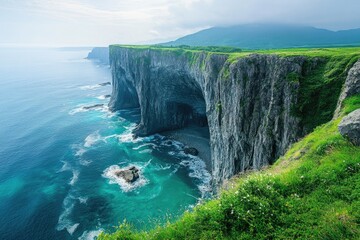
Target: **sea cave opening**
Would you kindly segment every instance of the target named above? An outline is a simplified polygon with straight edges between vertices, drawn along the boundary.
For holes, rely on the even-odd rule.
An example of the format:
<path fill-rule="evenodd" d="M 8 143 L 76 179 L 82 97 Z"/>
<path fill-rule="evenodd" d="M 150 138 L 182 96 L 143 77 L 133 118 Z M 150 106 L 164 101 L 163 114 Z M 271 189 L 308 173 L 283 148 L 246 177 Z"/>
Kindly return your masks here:
<path fill-rule="evenodd" d="M 211 160 L 210 139 L 210 135 L 207 116 L 206 113 L 206 103 L 200 87 L 197 83 L 189 84 L 189 83 L 178 87 L 172 92 L 170 97 L 166 104 L 167 112 L 174 124 L 173 126 L 173 130 L 166 132 L 173 138 L 183 143 L 189 147 L 194 148 L 198 151 L 198 156 L 205 161 L 207 169 L 211 172 Z"/>

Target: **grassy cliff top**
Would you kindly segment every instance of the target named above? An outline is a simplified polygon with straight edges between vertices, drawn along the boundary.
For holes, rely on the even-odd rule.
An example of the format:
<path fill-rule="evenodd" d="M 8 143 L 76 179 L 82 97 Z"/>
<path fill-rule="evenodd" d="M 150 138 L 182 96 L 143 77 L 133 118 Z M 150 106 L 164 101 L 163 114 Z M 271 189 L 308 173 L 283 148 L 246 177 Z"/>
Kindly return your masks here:
<path fill-rule="evenodd" d="M 168 51 L 172 51 L 180 53 L 183 52 L 203 52 L 221 54 L 229 55 L 229 58 L 234 59 L 243 57 L 252 54 L 274 54 L 285 57 L 288 56 L 297 56 L 320 57 L 347 56 L 352 55 L 360 55 L 360 47 L 349 47 L 327 48 L 297 48 L 281 49 L 259 50 L 243 50 L 239 48 L 229 47 L 200 47 L 178 46 L 174 47 L 154 45 L 110 45 L 110 48 L 127 48 L 140 50 L 144 50 L 151 49 L 149 50 Z"/>

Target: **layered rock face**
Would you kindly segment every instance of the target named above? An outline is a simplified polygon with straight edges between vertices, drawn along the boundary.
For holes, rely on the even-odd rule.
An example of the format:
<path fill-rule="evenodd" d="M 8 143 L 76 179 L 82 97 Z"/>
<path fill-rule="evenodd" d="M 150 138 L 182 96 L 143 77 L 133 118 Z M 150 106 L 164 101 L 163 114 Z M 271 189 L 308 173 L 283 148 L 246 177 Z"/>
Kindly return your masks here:
<path fill-rule="evenodd" d="M 237 173 L 250 169 L 258 169 L 271 163 L 284 153 L 289 145 L 305 134 L 299 120 L 292 112 L 297 102 L 299 87 L 299 81 L 290 76 L 302 76 L 317 66 L 322 60 L 317 58 L 307 59 L 303 57 L 281 57 L 274 55 L 251 55 L 232 61 L 228 60 L 228 54 L 214 54 L 199 52 L 185 52 L 170 50 L 161 50 L 141 49 L 110 46 L 110 57 L 113 79 L 113 91 L 109 107 L 113 110 L 136 107 L 141 107 L 141 121 L 135 131 L 135 135 L 142 136 L 166 130 L 181 128 L 189 124 L 209 125 L 210 137 L 213 182 L 214 186 L 218 186 L 226 179 Z"/>
<path fill-rule="evenodd" d="M 349 72 L 340 96 L 339 99 L 336 110 L 334 114 L 334 118 L 336 118 L 340 116 L 341 108 L 344 100 L 349 97 L 353 96 L 357 94 L 360 94 L 360 60 L 358 60 L 352 67 L 349 71 Z"/>

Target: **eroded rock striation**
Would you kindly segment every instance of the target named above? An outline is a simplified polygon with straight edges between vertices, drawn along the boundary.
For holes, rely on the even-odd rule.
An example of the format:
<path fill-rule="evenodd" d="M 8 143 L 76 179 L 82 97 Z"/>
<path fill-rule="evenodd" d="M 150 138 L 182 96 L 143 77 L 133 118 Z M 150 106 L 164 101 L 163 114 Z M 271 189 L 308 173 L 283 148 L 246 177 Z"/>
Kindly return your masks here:
<path fill-rule="evenodd" d="M 357 94 L 360 94 L 360 60 L 358 60 L 349 71 L 347 76 L 346 81 L 342 90 L 334 116 L 334 118 L 336 118 L 340 116 L 341 108 L 344 100 L 349 97 L 353 96 Z"/>
<path fill-rule="evenodd" d="M 130 48 L 117 46 L 110 46 L 110 57 L 113 79 L 113 91 L 109 106 L 113 110 L 128 108 L 141 107 L 141 121 L 134 132 L 137 136 L 143 136 L 167 130 L 181 128 L 189 124 L 208 125 L 210 134 L 213 183 L 216 187 L 225 180 L 237 173 L 250 169 L 258 169 L 272 163 L 285 152 L 289 145 L 305 134 L 305 130 L 301 125 L 299 117 L 292 113 L 294 107 L 297 103 L 300 85 L 299 79 L 324 61 L 320 58 L 308 58 L 300 56 L 288 57 L 281 57 L 276 55 L 252 54 L 232 61 L 227 54 L 215 54 L 200 52 Z"/>

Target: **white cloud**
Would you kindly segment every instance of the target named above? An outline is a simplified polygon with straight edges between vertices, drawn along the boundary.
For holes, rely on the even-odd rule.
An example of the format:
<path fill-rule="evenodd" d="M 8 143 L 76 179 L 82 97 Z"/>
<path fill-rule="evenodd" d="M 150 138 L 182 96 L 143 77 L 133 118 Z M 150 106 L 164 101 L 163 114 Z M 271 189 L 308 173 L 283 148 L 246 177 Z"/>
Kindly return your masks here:
<path fill-rule="evenodd" d="M 132 43 L 157 38 L 169 39 L 211 26 L 222 25 L 230 25 L 253 22 L 288 22 L 305 24 L 334 29 L 360 27 L 360 19 L 357 12 L 360 6 L 360 1 L 356 0 L 267 0 L 143 0 L 10 0 L 1 0 L 0 11 L 0 28 L 4 29 L 0 39 L 0 43 L 9 42 L 19 43 L 24 42 L 41 44 L 50 43 L 58 45 L 64 44 L 69 45 L 105 45 L 113 43 Z"/>

